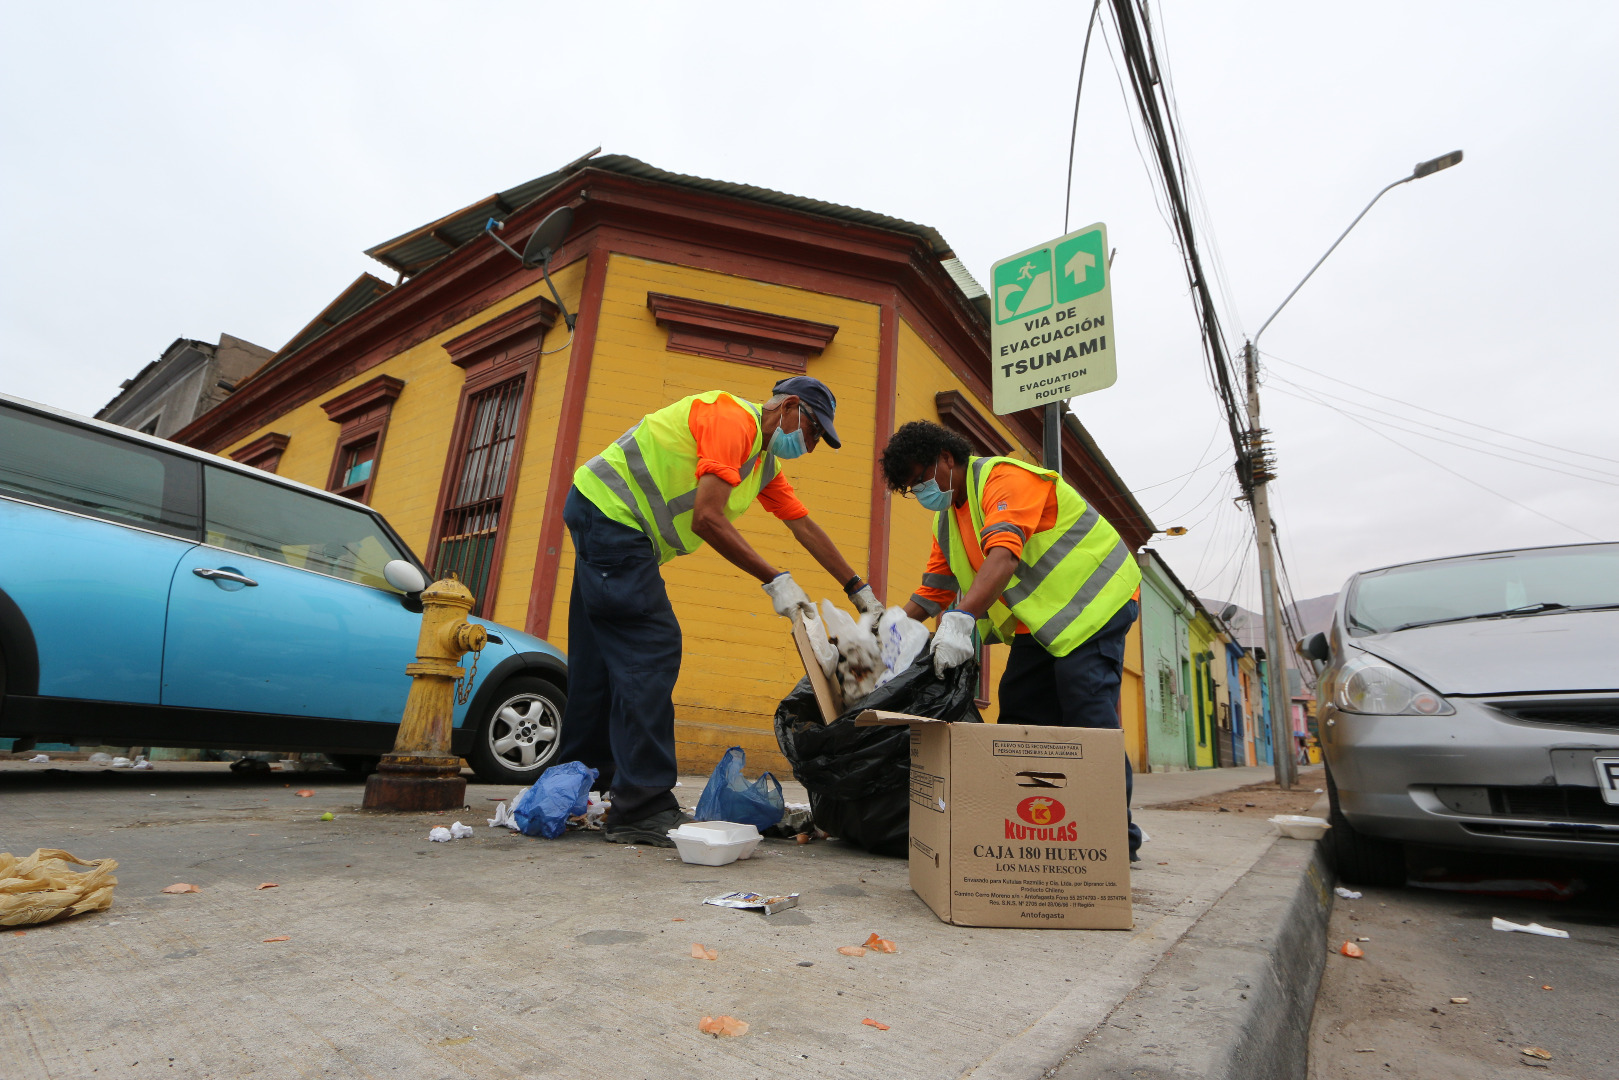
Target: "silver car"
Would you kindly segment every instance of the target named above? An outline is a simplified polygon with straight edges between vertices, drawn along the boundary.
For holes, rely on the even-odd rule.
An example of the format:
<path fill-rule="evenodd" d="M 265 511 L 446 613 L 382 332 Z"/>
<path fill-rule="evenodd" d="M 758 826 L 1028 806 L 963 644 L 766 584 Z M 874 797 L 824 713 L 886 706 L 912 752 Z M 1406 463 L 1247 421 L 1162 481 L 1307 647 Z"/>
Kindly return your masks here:
<path fill-rule="evenodd" d="M 1619 861 L 1619 544 L 1601 543 L 1500 551 L 1392 566 L 1354 574 L 1340 594 L 1329 636 L 1316 634 L 1303 651 L 1326 665 L 1319 682 L 1320 725 L 1333 827 L 1327 836 L 1340 876 L 1350 883 L 1395 884 L 1405 881 L 1404 845 Z"/>

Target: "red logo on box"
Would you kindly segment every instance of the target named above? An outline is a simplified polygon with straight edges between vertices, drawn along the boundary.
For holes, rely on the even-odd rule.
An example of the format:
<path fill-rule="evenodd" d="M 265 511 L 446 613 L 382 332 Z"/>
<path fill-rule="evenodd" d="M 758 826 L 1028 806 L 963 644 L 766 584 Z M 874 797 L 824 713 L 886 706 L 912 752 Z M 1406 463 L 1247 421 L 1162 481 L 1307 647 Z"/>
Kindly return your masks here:
<path fill-rule="evenodd" d="M 1017 815 L 1024 821 L 1034 825 L 1044 826 L 1062 821 L 1065 816 L 1065 809 L 1062 803 L 1050 797 L 1044 796 L 1035 796 L 1026 799 L 1019 803 L 1016 809 Z"/>

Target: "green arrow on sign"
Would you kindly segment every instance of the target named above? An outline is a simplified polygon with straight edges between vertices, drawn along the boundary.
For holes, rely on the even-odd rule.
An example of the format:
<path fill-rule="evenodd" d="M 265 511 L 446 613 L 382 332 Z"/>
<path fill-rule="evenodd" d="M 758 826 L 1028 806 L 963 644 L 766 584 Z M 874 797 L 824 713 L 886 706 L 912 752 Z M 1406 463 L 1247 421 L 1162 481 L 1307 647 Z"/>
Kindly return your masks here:
<path fill-rule="evenodd" d="M 1097 293 L 1105 287 L 1106 272 L 1102 230 L 1097 229 L 1072 237 L 1056 246 L 1055 261 L 1061 272 L 1057 282 L 1056 299 L 1058 303 L 1065 303 Z"/>

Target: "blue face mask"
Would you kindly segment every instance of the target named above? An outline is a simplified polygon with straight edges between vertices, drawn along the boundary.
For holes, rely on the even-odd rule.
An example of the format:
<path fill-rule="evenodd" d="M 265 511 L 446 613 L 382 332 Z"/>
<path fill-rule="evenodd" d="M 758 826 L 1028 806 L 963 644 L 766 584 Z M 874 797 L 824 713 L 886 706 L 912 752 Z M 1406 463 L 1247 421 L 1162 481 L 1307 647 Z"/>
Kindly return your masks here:
<path fill-rule="evenodd" d="M 802 430 L 803 424 L 802 412 L 799 414 L 799 430 L 788 432 L 784 431 L 779 427 L 772 435 L 769 446 L 770 452 L 778 458 L 790 460 L 804 455 L 807 451 L 806 441 Z"/>
<path fill-rule="evenodd" d="M 953 488 L 941 488 L 935 479 L 931 478 L 912 487 L 911 492 L 919 503 L 926 509 L 932 511 L 944 511 L 950 506 L 953 499 Z M 953 466 L 950 475 L 953 482 Z"/>

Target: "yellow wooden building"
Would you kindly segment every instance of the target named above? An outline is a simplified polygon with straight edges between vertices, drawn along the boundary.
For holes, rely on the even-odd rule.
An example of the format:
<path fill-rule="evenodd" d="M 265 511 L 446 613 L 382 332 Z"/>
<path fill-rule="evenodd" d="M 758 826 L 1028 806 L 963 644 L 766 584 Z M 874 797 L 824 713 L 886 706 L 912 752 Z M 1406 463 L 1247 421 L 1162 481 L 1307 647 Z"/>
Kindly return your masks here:
<path fill-rule="evenodd" d="M 223 403 L 176 435 L 178 439 L 377 506 L 436 574 L 456 569 L 480 597 L 477 613 L 547 638 L 565 650 L 573 554 L 560 514 L 573 471 L 647 413 L 687 394 L 720 388 L 760 402 L 786 373 L 813 374 L 837 394 L 841 452 L 826 448 L 788 465 L 791 480 L 813 516 L 888 602 L 900 603 L 920 581 L 932 517 L 912 501 L 889 498 L 875 456 L 897 424 L 920 417 L 952 426 L 983 452 L 1038 459 L 1039 419 L 1033 412 L 997 418 L 990 411 L 987 298 L 935 230 L 895 218 L 757 188 L 667 173 L 626 156 L 583 160 L 412 230 L 367 252 L 397 275 L 394 283 L 363 275 Z M 731 744 L 747 748 L 751 766 L 783 768 L 771 727 L 776 704 L 803 672 L 787 631 L 754 581 L 706 547 L 663 568 L 686 645 L 676 702 L 682 768 L 705 769 Z M 1064 474 L 1138 549 L 1154 528 L 1084 429 L 1071 416 L 1064 435 Z M 578 320 L 570 332 L 537 268 L 529 270 L 485 233 L 491 218 L 517 249 L 546 213 L 572 206 L 575 220 L 551 266 L 564 308 Z M 737 523 L 749 542 L 818 597 L 842 595 L 772 516 L 758 508 Z M 1140 698 L 1138 645 L 1125 701 Z M 992 689 L 1005 656 L 993 649 L 987 686 Z"/>

